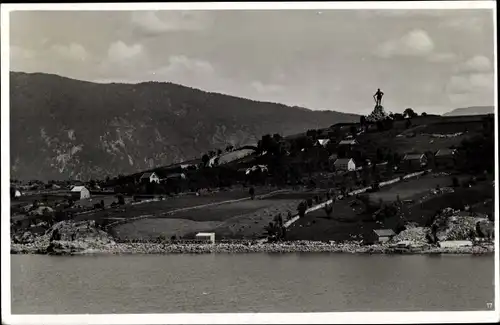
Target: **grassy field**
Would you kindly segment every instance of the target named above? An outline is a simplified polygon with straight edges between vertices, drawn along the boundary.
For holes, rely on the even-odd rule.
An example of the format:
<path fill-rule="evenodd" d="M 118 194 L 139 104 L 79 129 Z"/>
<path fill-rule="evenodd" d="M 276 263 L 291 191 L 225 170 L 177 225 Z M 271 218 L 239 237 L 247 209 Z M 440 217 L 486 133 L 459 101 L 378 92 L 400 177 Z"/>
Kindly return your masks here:
<path fill-rule="evenodd" d="M 432 175 L 426 175 L 419 178 L 406 181 L 399 182 L 389 186 L 385 187 L 379 192 L 370 193 L 369 197 L 372 202 L 377 202 L 381 200 L 385 202 L 391 202 L 396 200 L 399 194 L 400 200 L 415 199 L 423 193 L 427 193 L 438 186 L 443 187 L 448 187 L 452 185 L 452 177 L 448 176 L 433 177 Z"/>
<path fill-rule="evenodd" d="M 186 195 L 174 198 L 170 198 L 160 201 L 144 202 L 115 208 L 111 208 L 86 214 L 79 215 L 75 218 L 78 220 L 99 220 L 105 218 L 132 218 L 144 215 L 156 215 L 160 216 L 177 209 L 196 206 L 237 199 L 245 198 L 249 196 L 247 192 L 243 190 L 238 190 L 234 191 L 223 191 L 199 196 L 191 195 Z M 258 195 L 267 193 L 262 191 L 256 193 Z"/>
<path fill-rule="evenodd" d="M 172 236 L 182 236 L 193 237 L 197 232 L 206 231 L 215 232 L 218 238 L 256 238 L 263 234 L 264 228 L 272 219 L 277 213 L 282 212 L 283 217 L 287 217 L 285 212 L 288 208 L 293 212 L 298 204 L 298 200 L 274 199 L 269 199 L 235 202 L 202 209 L 198 209 L 170 214 L 156 218 L 144 219 L 117 226 L 114 230 L 117 236 L 122 239 L 128 238 L 141 239 L 156 238 L 161 235 L 168 238 Z"/>
<path fill-rule="evenodd" d="M 395 199 L 398 192 L 402 200 L 406 198 L 413 198 L 417 203 L 403 206 L 402 213 L 407 222 L 415 222 L 423 227 L 438 210 L 450 207 L 462 210 L 465 204 L 471 205 L 480 202 L 477 212 L 491 213 L 493 209 L 494 188 L 489 181 L 483 182 L 471 188 L 456 188 L 454 192 L 430 196 L 422 202 L 417 202 L 419 198 L 422 198 L 428 194 L 430 189 L 439 184 L 442 187 L 451 185 L 451 177 L 433 177 L 429 175 L 418 179 L 401 183 L 382 189 L 378 192 L 368 194 L 375 200 L 381 198 L 391 201 Z M 340 241 L 356 239 L 360 239 L 374 229 L 389 228 L 395 229 L 402 220 L 396 217 L 379 222 L 372 221 L 371 215 L 364 214 L 362 206 L 351 206 L 352 198 L 335 202 L 331 219 L 327 219 L 326 213 L 321 209 L 308 214 L 296 222 L 288 229 L 287 238 L 291 240 L 331 240 Z M 481 204 L 486 200 L 491 200 L 485 204 Z"/>

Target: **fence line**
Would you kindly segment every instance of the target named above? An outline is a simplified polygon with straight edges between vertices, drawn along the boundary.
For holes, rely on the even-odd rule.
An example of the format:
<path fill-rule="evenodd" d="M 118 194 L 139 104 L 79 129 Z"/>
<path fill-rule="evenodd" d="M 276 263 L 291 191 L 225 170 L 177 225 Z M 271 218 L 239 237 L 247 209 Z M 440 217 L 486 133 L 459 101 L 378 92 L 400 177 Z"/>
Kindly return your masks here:
<path fill-rule="evenodd" d="M 388 181 L 379 183 L 379 187 L 383 187 L 389 185 L 402 181 L 404 179 L 409 179 L 423 174 L 432 170 L 430 168 L 429 170 L 412 173 L 406 175 L 402 177 L 398 177 Z M 306 210 L 305 214 L 315 211 L 322 208 L 328 204 L 330 204 L 333 202 L 333 198 L 325 202 L 321 203 Z M 355 190 L 348 193 L 347 192 L 347 196 L 357 195 L 363 193 L 372 188 L 372 186 L 371 186 Z M 284 227 L 287 228 L 297 221 L 301 217 L 297 214 L 291 219 L 284 223 Z"/>

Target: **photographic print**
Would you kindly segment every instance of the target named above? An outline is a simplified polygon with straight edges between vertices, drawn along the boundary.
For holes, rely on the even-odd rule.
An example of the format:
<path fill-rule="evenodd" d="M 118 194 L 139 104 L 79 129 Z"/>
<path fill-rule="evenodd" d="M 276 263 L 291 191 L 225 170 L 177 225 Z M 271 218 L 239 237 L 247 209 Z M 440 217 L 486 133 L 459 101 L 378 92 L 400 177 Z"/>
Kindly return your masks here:
<path fill-rule="evenodd" d="M 375 322 L 378 318 L 358 312 L 384 312 L 384 322 L 408 322 L 418 316 L 390 316 L 399 312 L 435 312 L 425 322 L 444 321 L 455 312 L 483 312 L 457 315 L 453 321 L 498 320 L 498 275 L 497 146 L 495 1 L 452 1 L 441 5 L 437 2 L 365 3 L 230 3 L 2 5 L 2 251 L 2 317 L 9 323 L 134 323 Z"/>

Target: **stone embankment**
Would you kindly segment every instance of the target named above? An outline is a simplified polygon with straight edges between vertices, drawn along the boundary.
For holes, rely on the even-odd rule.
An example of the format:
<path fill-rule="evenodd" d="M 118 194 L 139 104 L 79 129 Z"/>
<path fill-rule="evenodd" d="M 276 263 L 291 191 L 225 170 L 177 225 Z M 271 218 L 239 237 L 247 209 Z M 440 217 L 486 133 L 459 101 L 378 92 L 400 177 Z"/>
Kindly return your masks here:
<path fill-rule="evenodd" d="M 195 254 L 218 253 L 317 253 L 321 252 L 371 254 L 391 254 L 402 253 L 433 254 L 440 253 L 463 254 L 484 254 L 493 252 L 493 244 L 485 244 L 468 247 L 448 248 L 426 245 L 416 250 L 411 250 L 402 251 L 390 245 L 383 244 L 377 245 L 362 245 L 358 242 L 342 243 L 308 242 L 257 243 L 251 244 L 240 244 L 236 243 L 226 244 L 187 244 L 165 243 L 111 243 L 91 244 L 79 241 L 74 242 L 56 241 L 45 247 L 34 244 L 13 244 L 11 248 L 11 254 L 45 254 L 68 255 L 91 254 Z"/>

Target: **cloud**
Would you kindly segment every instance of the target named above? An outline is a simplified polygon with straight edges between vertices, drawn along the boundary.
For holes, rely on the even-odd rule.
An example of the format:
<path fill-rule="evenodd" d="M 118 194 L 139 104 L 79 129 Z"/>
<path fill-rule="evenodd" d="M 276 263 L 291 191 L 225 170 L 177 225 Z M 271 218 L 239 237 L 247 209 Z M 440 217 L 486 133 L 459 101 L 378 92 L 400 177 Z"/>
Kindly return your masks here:
<path fill-rule="evenodd" d="M 486 104 L 490 105 L 494 100 L 494 74 L 492 70 L 492 66 L 490 60 L 486 57 L 481 55 L 477 55 L 456 66 L 455 73 L 449 80 L 446 86 L 446 92 L 451 102 L 462 105 L 473 105 Z"/>
<path fill-rule="evenodd" d="M 457 71 L 463 73 L 478 73 L 491 72 L 492 70 L 492 66 L 490 60 L 485 56 L 480 55 L 476 55 L 458 66 L 457 67 Z"/>
<path fill-rule="evenodd" d="M 173 75 L 192 74 L 194 73 L 200 75 L 209 75 L 214 73 L 215 71 L 212 65 L 207 61 L 196 59 L 191 59 L 186 56 L 182 55 L 178 55 L 169 57 L 169 64 L 166 66 L 160 69 L 162 74 Z"/>
<path fill-rule="evenodd" d="M 455 75 L 451 77 L 446 87 L 447 93 L 452 94 L 459 94 L 482 93 L 491 93 L 494 89 L 494 73 L 473 73 L 468 75 Z"/>
<path fill-rule="evenodd" d="M 10 56 L 11 66 L 13 61 L 32 59 L 37 55 L 34 51 L 20 47 L 19 46 L 11 45 L 10 48 Z"/>
<path fill-rule="evenodd" d="M 390 58 L 396 56 L 426 56 L 432 53 L 434 49 L 434 43 L 426 31 L 419 29 L 415 29 L 402 36 L 401 38 L 390 40 L 380 45 L 375 53 L 384 58 Z"/>
<path fill-rule="evenodd" d="M 428 61 L 436 63 L 455 62 L 458 58 L 458 56 L 456 54 L 448 52 L 444 53 L 432 53 L 427 57 Z"/>
<path fill-rule="evenodd" d="M 169 11 L 136 11 L 132 13 L 131 19 L 132 23 L 136 28 L 139 31 L 146 34 L 152 35 L 175 31 L 188 31 L 203 30 L 210 22 L 208 15 L 202 12 L 188 11 L 181 11 L 171 10 Z"/>
<path fill-rule="evenodd" d="M 482 32 L 484 29 L 486 21 L 485 21 L 484 17 L 472 16 L 455 17 L 448 19 L 443 20 L 438 26 L 438 28 L 456 30 L 454 31 L 478 32 Z"/>
<path fill-rule="evenodd" d="M 448 10 L 430 9 L 381 9 L 377 10 L 357 10 L 357 14 L 364 18 L 378 17 L 399 18 L 403 19 L 413 17 L 441 17 L 445 15 Z"/>
<path fill-rule="evenodd" d="M 259 81 L 255 81 L 251 83 L 251 87 L 259 93 L 262 94 L 272 94 L 281 92 L 285 89 L 282 85 L 274 84 L 265 84 Z"/>
<path fill-rule="evenodd" d="M 135 59 L 143 55 L 144 49 L 142 45 L 140 44 L 127 45 L 122 41 L 116 41 L 109 46 L 107 56 L 108 61 L 115 63 L 126 63 L 131 60 Z"/>
<path fill-rule="evenodd" d="M 63 45 L 57 44 L 52 46 L 51 49 L 54 52 L 59 55 L 59 57 L 69 60 L 73 60 L 86 61 L 89 56 L 89 55 L 86 50 L 81 44 L 76 43 L 72 43 L 68 45 Z"/>

